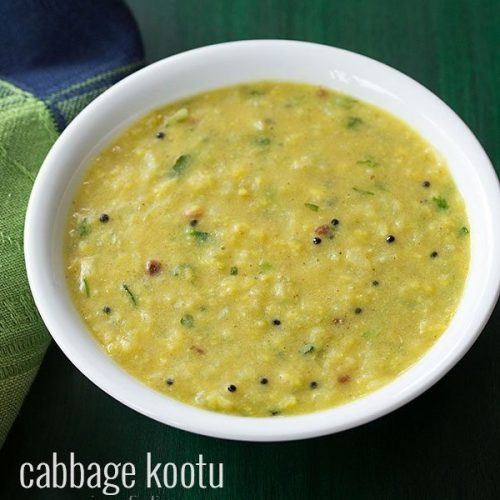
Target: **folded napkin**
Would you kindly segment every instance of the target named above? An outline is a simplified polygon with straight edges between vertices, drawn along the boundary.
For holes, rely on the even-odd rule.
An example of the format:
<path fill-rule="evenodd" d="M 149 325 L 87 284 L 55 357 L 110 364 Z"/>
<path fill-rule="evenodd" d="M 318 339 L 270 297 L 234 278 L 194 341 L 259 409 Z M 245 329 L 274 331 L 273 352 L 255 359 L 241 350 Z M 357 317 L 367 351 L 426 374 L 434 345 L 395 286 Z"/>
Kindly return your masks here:
<path fill-rule="evenodd" d="M 55 0 L 10 0 L 0 3 L 0 113 L 0 427 L 0 446 L 2 445 L 39 367 L 49 342 L 49 336 L 38 314 L 30 293 L 26 276 L 23 253 L 23 229 L 25 212 L 31 188 L 41 163 L 58 135 L 80 110 L 105 89 L 142 65 L 142 46 L 135 22 L 124 4 L 117 0 L 73 0 L 66 2 Z"/>

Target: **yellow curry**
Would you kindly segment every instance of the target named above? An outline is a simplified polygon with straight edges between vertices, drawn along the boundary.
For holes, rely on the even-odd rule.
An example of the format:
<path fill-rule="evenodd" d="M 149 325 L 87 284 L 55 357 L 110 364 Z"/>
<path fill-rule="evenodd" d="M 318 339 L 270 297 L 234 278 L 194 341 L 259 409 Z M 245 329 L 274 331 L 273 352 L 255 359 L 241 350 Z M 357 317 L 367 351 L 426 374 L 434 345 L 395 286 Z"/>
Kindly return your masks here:
<path fill-rule="evenodd" d="M 75 196 L 68 219 L 65 252 L 66 279 L 76 308 L 103 349 L 123 368 L 149 386 L 173 398 L 206 409 L 248 416 L 286 415 L 310 412 L 345 403 L 388 383 L 416 361 L 446 329 L 461 296 L 469 262 L 469 228 L 463 202 L 442 157 L 411 128 L 383 110 L 342 94 L 305 84 L 260 82 L 215 90 L 172 103 L 139 119 L 93 159 Z"/>

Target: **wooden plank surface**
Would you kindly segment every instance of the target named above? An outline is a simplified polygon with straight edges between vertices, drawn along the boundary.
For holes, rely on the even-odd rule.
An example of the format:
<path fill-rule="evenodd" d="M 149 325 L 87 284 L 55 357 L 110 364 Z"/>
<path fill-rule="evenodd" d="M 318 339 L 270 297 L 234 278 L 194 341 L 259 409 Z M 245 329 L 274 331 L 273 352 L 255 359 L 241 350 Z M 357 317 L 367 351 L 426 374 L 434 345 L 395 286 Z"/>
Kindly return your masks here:
<path fill-rule="evenodd" d="M 22 411 L 0 455 L 0 499 L 31 498 L 50 499 L 93 498 L 89 490 L 39 492 L 26 495 L 17 484 L 20 463 L 46 461 L 54 451 L 64 458 L 72 450 L 81 462 L 135 462 L 138 477 L 144 477 L 146 452 L 161 462 L 195 462 L 201 452 L 207 462 L 225 462 L 225 489 L 214 492 L 193 490 L 147 490 L 142 480 L 130 493 L 141 499 L 159 498 L 284 499 L 500 499 L 500 311 L 498 307 L 485 330 L 469 353 L 443 380 L 412 403 L 375 422 L 335 435 L 300 442 L 265 444 L 232 442 L 198 436 L 161 425 L 128 409 L 96 388 L 70 364 L 56 346 L 52 345 Z M 194 47 L 231 40 L 257 38 L 287 38 L 319 42 L 359 52 L 397 68 L 428 87 L 456 111 L 479 138 L 496 167 L 500 166 L 500 22 L 500 3 L 496 0 L 375 1 L 363 0 L 221 0 L 128 0 L 143 33 L 148 62 Z"/>

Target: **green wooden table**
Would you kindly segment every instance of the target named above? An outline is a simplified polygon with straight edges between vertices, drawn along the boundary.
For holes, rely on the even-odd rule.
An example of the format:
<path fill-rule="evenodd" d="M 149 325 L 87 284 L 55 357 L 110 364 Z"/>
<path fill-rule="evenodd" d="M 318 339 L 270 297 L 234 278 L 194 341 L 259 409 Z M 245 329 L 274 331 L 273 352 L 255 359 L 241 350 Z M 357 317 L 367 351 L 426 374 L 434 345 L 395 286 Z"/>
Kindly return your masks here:
<path fill-rule="evenodd" d="M 64 458 L 73 450 L 81 462 L 135 462 L 138 478 L 143 477 L 146 452 L 161 462 L 195 462 L 201 452 L 206 461 L 225 463 L 224 490 L 146 490 L 143 480 L 130 492 L 138 498 L 319 499 L 500 499 L 500 310 L 498 306 L 489 324 L 470 352 L 443 380 L 412 403 L 375 422 L 335 435 L 300 442 L 265 444 L 232 442 L 198 436 L 161 425 L 123 406 L 92 385 L 70 363 L 55 345 L 51 346 L 34 385 L 0 455 L 0 499 L 36 498 L 49 499 L 102 498 L 99 494 L 84 490 L 25 493 L 19 488 L 19 464 L 47 460 L 54 451 Z M 143 33 L 148 62 L 194 47 L 231 40 L 257 38 L 287 38 L 314 41 L 352 50 L 384 62 L 411 76 L 437 94 L 459 114 L 478 137 L 495 165 L 500 168 L 500 23 L 500 3 L 496 0 L 377 1 L 363 0 L 226 0 L 128 0 Z"/>

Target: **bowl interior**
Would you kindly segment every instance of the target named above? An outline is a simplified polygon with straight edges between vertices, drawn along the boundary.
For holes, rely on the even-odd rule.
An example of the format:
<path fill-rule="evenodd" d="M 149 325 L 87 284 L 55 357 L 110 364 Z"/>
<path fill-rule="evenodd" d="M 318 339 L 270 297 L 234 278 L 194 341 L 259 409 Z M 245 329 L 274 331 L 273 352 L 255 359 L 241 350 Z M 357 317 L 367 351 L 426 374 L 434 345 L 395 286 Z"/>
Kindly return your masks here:
<path fill-rule="evenodd" d="M 224 44 L 198 49 L 160 61 L 123 80 L 94 101 L 65 130 L 47 157 L 34 186 L 26 218 L 25 247 L 27 270 L 35 301 L 50 332 L 71 361 L 90 379 L 104 390 L 127 405 L 151 417 L 174 426 L 203 434 L 234 439 L 261 440 L 286 440 L 330 433 L 358 425 L 391 411 L 418 395 L 442 376 L 467 350 L 480 332 L 492 311 L 498 295 L 500 269 L 494 258 L 500 248 L 499 231 L 493 223 L 493 214 L 500 213 L 500 198 L 497 178 L 486 155 L 468 128 L 443 102 L 417 83 L 393 69 L 363 56 L 325 46 L 292 41 L 250 41 Z M 115 135 L 150 110 L 180 98 L 218 87 L 259 80 L 279 80 L 305 82 L 344 92 L 383 108 L 408 123 L 443 155 L 465 203 L 471 229 L 471 263 L 463 295 L 456 313 L 447 330 L 421 359 L 394 381 L 375 392 L 346 405 L 308 415 L 274 418 L 252 418 L 223 415 L 191 407 L 159 394 L 140 383 L 115 364 L 100 348 L 87 331 L 69 299 L 64 276 L 62 253 L 63 230 L 70 203 L 88 162 Z"/>

